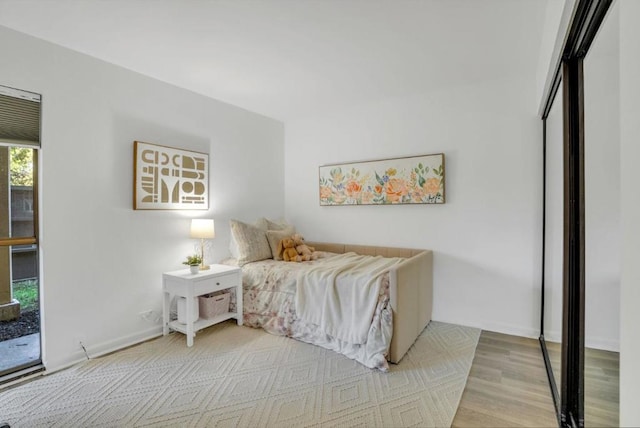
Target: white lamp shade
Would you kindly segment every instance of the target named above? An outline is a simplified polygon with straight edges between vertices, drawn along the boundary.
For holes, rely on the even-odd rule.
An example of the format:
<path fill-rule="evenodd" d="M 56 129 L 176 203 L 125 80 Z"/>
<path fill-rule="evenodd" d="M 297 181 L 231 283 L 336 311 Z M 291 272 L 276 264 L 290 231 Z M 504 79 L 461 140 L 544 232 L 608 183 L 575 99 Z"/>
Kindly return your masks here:
<path fill-rule="evenodd" d="M 190 236 L 191 238 L 204 239 L 211 239 L 215 237 L 214 220 L 212 219 L 192 219 L 191 223 Z"/>

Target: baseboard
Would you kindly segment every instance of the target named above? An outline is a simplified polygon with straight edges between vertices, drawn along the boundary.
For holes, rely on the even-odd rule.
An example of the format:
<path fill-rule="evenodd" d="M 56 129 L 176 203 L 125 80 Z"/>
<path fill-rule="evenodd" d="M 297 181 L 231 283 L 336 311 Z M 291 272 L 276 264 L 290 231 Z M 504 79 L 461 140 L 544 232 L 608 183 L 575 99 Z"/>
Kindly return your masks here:
<path fill-rule="evenodd" d="M 162 335 L 162 326 L 157 326 L 144 331 L 143 331 L 100 344 L 94 344 L 84 345 L 90 358 L 94 358 L 102 356 L 145 341 L 158 337 Z"/>
<path fill-rule="evenodd" d="M 585 339 L 585 347 L 595 349 L 615 352 L 619 352 L 620 346 L 619 341 L 607 338 L 597 337 L 590 337 L 588 335 Z M 550 332 L 545 332 L 545 340 L 550 343 L 561 343 L 561 333 L 556 331 Z"/>
<path fill-rule="evenodd" d="M 528 328 L 509 325 L 498 323 L 487 323 L 484 327 L 480 327 L 484 330 L 510 335 L 529 338 L 538 339 L 540 335 L 539 329 L 533 328 Z"/>
<path fill-rule="evenodd" d="M 587 337 L 585 340 L 585 347 L 589 348 L 608 351 L 615 352 L 620 352 L 620 346 L 619 341 L 616 341 L 605 338 L 591 338 Z"/>
<path fill-rule="evenodd" d="M 45 367 L 45 375 L 69 368 L 75 365 L 87 360 L 86 355 L 81 351 L 74 351 L 73 353 L 64 358 L 55 360 L 46 359 L 46 356 L 43 360 L 43 364 Z"/>
<path fill-rule="evenodd" d="M 478 328 L 482 330 L 517 336 L 537 339 L 540 334 L 539 330 L 532 328 L 527 328 L 499 323 L 485 322 L 479 322 L 472 320 L 433 319 L 437 321 L 461 325 L 465 326 Z"/>
<path fill-rule="evenodd" d="M 438 321 L 479 328 L 485 330 L 505 334 L 536 339 L 541 335 L 538 329 L 520 327 L 499 323 L 485 322 L 487 323 L 480 323 L 469 320 L 436 320 Z M 586 337 L 585 340 L 586 347 L 595 349 L 615 352 L 619 352 L 620 346 L 619 341 L 612 340 L 607 338 L 597 337 Z M 559 343 L 561 338 L 560 332 L 545 332 L 545 340 L 548 342 Z"/>
<path fill-rule="evenodd" d="M 87 361 L 87 358 L 96 358 L 151 339 L 158 337 L 162 335 L 162 326 L 156 326 L 149 329 L 116 339 L 98 344 L 84 343 L 86 354 L 81 350 L 75 351 L 65 358 L 57 360 L 46 360 L 42 362 L 46 368 L 45 375 L 65 369 L 82 362 Z"/>
<path fill-rule="evenodd" d="M 561 341 L 561 332 L 555 331 L 545 331 L 544 337 L 547 342 L 558 343 L 562 342 Z"/>

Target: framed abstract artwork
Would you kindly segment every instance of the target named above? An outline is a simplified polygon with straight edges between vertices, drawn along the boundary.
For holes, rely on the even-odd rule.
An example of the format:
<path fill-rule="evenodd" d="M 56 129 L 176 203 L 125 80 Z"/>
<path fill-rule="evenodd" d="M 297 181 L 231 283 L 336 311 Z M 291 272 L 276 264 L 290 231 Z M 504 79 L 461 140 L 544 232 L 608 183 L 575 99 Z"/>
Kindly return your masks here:
<path fill-rule="evenodd" d="M 444 153 L 426 155 L 319 166 L 319 197 L 321 206 L 356 205 L 426 204 L 443 204 L 445 200 L 445 172 Z"/>
<path fill-rule="evenodd" d="M 138 210 L 205 210 L 209 208 L 209 180 L 208 176 L 209 166 L 208 154 L 157 145 L 138 141 L 134 141 L 134 176 L 133 209 Z"/>

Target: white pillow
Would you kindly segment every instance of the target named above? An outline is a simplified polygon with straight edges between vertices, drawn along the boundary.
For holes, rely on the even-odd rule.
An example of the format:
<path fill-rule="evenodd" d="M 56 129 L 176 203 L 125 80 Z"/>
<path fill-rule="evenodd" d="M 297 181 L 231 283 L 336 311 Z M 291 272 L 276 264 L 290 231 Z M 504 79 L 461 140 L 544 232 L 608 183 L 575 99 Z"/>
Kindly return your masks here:
<path fill-rule="evenodd" d="M 281 240 L 285 238 L 290 237 L 296 232 L 293 226 L 288 226 L 287 228 L 280 230 L 267 230 L 266 235 L 272 254 L 274 260 L 283 260 L 278 253 L 278 244 Z"/>
<path fill-rule="evenodd" d="M 265 231 L 253 225 L 248 224 L 235 220 L 230 220 L 231 231 L 232 239 L 234 239 L 237 246 L 238 253 L 236 258 L 239 266 L 243 265 L 250 262 L 272 258 L 271 248 L 267 240 Z"/>

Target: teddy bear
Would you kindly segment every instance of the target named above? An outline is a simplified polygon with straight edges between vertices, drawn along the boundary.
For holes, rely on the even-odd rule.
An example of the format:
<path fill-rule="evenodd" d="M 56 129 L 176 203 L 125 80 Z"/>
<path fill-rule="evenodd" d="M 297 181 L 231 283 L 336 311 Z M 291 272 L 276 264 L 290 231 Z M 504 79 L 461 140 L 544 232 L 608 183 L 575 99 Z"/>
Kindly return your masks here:
<path fill-rule="evenodd" d="M 285 261 L 289 261 L 298 262 L 302 261 L 302 257 L 298 253 L 295 248 L 295 244 L 292 238 L 285 238 L 280 240 L 278 244 L 278 253 L 281 258 Z"/>
<path fill-rule="evenodd" d="M 314 247 L 311 247 L 305 244 L 303 236 L 300 234 L 294 234 L 292 237 L 297 253 L 300 255 L 302 261 L 306 261 L 313 260 L 317 259 L 318 256 L 316 252 Z"/>

